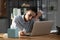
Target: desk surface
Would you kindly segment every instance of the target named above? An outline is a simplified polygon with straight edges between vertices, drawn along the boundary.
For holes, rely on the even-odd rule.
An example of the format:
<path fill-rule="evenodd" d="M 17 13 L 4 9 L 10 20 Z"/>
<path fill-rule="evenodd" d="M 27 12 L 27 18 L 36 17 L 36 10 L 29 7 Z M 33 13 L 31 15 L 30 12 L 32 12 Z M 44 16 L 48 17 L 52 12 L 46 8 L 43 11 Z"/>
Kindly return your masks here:
<path fill-rule="evenodd" d="M 3 35 L 4 34 L 0 34 L 0 40 L 60 40 L 60 35 L 52 34 L 39 36 L 25 36 L 18 38 L 6 38 L 2 37 Z"/>

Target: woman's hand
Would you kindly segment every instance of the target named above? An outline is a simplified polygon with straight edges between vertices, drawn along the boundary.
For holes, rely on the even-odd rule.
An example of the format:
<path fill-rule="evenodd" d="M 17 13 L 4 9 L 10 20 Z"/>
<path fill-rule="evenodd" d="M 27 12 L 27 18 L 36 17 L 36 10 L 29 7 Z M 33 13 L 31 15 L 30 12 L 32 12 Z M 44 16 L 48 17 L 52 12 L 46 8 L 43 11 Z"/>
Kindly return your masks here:
<path fill-rule="evenodd" d="M 34 19 L 35 19 L 35 21 L 39 20 L 39 17 L 43 16 L 42 15 L 42 13 L 41 12 L 37 12 L 37 14 Z"/>
<path fill-rule="evenodd" d="M 42 13 L 41 12 L 37 12 L 37 17 L 36 15 L 37 20 L 41 15 L 42 17 Z"/>
<path fill-rule="evenodd" d="M 24 36 L 26 34 L 22 31 L 20 31 L 19 34 L 19 36 Z"/>

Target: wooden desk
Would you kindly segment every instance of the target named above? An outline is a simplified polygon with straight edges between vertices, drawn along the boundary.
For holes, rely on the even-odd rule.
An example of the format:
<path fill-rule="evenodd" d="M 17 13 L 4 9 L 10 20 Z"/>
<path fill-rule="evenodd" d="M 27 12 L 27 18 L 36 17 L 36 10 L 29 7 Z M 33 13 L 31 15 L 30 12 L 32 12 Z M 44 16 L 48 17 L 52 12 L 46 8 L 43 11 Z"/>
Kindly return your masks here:
<path fill-rule="evenodd" d="M 60 35 L 53 34 L 40 36 L 25 36 L 18 38 L 3 38 L 2 35 L 4 34 L 0 34 L 0 40 L 60 40 Z"/>

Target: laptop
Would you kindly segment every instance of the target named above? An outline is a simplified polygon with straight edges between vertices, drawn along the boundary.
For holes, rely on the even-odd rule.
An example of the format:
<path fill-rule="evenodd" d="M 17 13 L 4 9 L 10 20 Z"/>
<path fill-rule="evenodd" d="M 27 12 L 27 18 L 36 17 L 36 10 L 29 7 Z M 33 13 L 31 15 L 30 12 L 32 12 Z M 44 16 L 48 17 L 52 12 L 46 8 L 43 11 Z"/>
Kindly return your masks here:
<path fill-rule="evenodd" d="M 30 33 L 25 34 L 28 35 L 34 36 L 37 35 L 35 36 L 42 35 L 50 34 L 51 27 L 53 26 L 53 21 L 36 21 L 33 26 L 32 32 Z"/>

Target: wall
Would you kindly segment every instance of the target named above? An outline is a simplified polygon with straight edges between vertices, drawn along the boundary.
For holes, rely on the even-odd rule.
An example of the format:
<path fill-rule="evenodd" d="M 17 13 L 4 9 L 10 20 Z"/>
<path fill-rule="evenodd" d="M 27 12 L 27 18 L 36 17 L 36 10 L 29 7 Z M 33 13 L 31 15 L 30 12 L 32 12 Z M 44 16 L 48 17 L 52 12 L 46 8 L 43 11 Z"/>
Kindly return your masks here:
<path fill-rule="evenodd" d="M 3 32 L 7 32 L 8 24 L 8 20 L 6 19 L 0 19 L 0 33 Z"/>
<path fill-rule="evenodd" d="M 43 6 L 42 6 L 44 10 L 45 13 L 43 14 L 46 14 L 46 18 L 45 16 L 46 20 L 53 20 L 54 22 L 54 26 L 53 24 L 52 30 L 56 30 L 56 24 L 57 26 L 56 19 L 57 14 L 56 16 L 58 9 L 58 5 L 57 7 L 58 3 L 58 0 L 43 0 Z M 54 7 L 52 11 L 51 5 L 52 6 Z"/>
<path fill-rule="evenodd" d="M 60 26 L 60 0 L 58 0 L 58 13 L 56 14 L 56 18 L 57 26 Z"/>

